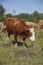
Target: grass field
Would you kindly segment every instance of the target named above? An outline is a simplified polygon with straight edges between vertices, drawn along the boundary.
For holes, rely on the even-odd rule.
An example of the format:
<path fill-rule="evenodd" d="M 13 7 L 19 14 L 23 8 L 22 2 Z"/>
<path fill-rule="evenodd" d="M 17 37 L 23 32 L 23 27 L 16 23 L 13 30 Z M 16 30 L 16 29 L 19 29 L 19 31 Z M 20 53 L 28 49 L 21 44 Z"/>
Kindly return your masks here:
<path fill-rule="evenodd" d="M 25 48 L 21 46 L 18 46 L 16 49 L 14 46 L 11 41 L 11 44 L 10 42 L 11 40 L 15 40 L 13 38 L 13 36 L 11 36 L 10 41 L 7 40 L 5 34 L 4 33 L 0 33 L 2 36 L 2 38 L 0 38 L 0 65 L 43 65 L 43 37 L 39 34 L 37 30 L 36 31 L 36 40 L 33 44 L 33 48 L 32 46 L 29 46 L 32 44 L 27 38 L 25 42 L 27 43 L 26 44 L 30 47 L 29 48 Z M 43 34 L 42 33 L 42 35 L 43 35 Z"/>

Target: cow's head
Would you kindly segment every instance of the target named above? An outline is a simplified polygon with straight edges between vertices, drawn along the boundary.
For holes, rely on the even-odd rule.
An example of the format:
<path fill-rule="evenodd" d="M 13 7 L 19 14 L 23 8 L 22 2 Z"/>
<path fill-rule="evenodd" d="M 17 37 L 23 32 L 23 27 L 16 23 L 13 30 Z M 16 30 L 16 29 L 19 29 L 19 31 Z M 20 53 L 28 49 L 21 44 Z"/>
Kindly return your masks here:
<path fill-rule="evenodd" d="M 29 28 L 28 35 L 28 39 L 32 41 L 35 41 L 35 32 L 33 27 L 31 28 Z"/>

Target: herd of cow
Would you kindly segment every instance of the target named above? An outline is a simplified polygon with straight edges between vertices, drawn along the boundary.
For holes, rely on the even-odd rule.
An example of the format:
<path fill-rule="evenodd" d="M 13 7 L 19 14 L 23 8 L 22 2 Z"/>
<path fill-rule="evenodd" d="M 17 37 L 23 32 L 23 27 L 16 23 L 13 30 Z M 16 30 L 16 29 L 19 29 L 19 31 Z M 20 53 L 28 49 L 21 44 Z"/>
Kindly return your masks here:
<path fill-rule="evenodd" d="M 38 27 L 40 27 L 38 26 L 40 25 L 36 26 L 37 24 L 34 23 L 33 25 L 33 22 L 29 23 L 28 22 L 24 22 L 23 20 L 16 18 L 6 18 L 3 23 L 0 23 L 0 33 L 3 31 L 5 33 L 8 40 L 10 39 L 10 35 L 13 34 L 15 41 L 15 45 L 16 47 L 18 43 L 16 42 L 18 42 L 17 37 L 21 38 L 23 42 L 23 46 L 25 46 L 25 39 L 27 38 L 33 42 L 34 40 L 35 42 L 35 33 L 34 29 Z"/>

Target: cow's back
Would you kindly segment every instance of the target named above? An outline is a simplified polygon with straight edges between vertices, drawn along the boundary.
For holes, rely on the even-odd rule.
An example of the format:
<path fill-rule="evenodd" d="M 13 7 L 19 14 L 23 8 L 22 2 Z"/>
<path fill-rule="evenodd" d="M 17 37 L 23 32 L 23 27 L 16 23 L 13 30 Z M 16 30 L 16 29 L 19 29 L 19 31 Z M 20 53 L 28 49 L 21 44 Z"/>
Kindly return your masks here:
<path fill-rule="evenodd" d="M 4 22 L 4 24 L 6 27 L 8 32 L 12 32 L 14 28 L 14 24 L 17 22 L 18 22 L 16 18 L 6 18 Z"/>
<path fill-rule="evenodd" d="M 13 31 L 13 30 L 22 32 L 23 31 L 27 30 L 27 28 L 24 22 L 25 21 L 20 20 L 22 19 L 14 18 L 6 18 L 4 22 L 4 25 L 6 25 L 7 31 L 12 33 Z"/>

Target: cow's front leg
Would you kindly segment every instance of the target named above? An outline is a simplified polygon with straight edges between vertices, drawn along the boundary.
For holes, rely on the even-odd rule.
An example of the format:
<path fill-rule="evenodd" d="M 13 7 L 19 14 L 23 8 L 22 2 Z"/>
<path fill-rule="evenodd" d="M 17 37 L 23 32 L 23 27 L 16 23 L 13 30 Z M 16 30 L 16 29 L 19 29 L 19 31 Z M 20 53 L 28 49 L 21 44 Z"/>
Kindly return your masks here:
<path fill-rule="evenodd" d="M 22 36 L 22 42 L 24 48 L 25 46 L 25 37 Z"/>
<path fill-rule="evenodd" d="M 27 47 L 28 48 L 27 44 L 25 42 L 25 37 L 22 37 L 22 39 L 23 47 L 26 48 Z"/>

